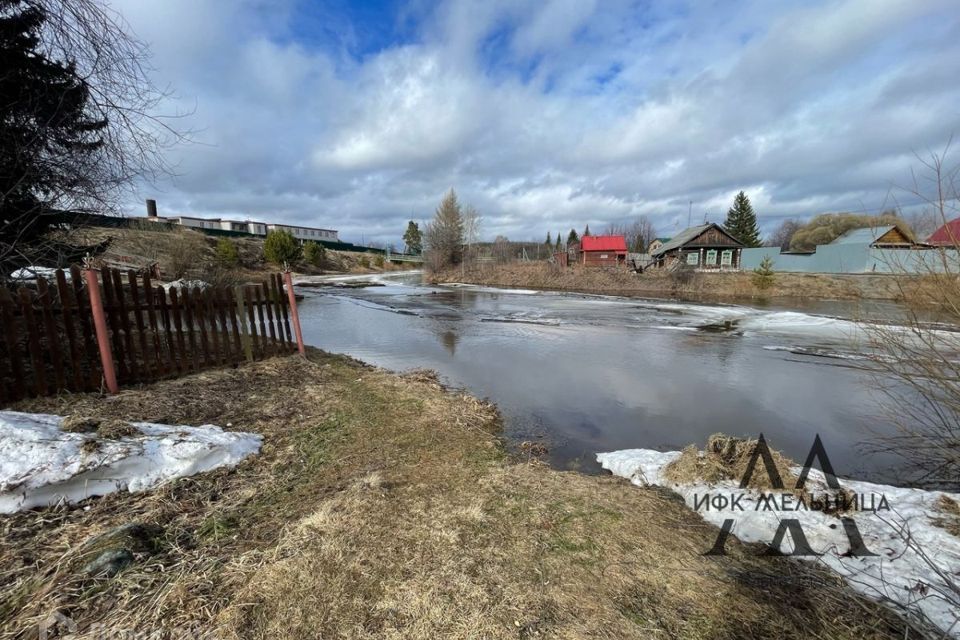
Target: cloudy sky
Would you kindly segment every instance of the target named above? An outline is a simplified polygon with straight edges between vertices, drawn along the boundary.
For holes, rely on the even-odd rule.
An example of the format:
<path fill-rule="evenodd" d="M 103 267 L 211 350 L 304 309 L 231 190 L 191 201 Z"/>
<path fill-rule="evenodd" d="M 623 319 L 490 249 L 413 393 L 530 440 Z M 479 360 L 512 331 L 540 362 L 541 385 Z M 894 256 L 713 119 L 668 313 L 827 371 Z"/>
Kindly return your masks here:
<path fill-rule="evenodd" d="M 194 130 L 193 143 L 170 151 L 177 175 L 136 194 L 158 199 L 162 214 L 191 213 L 336 227 L 343 239 L 400 243 L 406 219 L 426 220 L 450 186 L 483 215 L 482 235 L 527 240 L 589 224 L 593 230 L 646 213 L 664 236 L 705 218 L 721 222 L 736 190 L 745 189 L 768 231 L 783 217 L 842 210 L 875 212 L 897 200 L 911 203 L 898 186 L 908 185 L 916 154 L 942 148 L 952 133 L 960 134 L 960 9 L 956 0 L 733 1 L 525 0 L 373 1 L 113 0 L 135 34 L 151 46 L 157 82 L 177 93 L 165 109 L 191 112 L 176 125 Z M 131 201 L 130 214 L 141 214 L 141 204 Z"/>

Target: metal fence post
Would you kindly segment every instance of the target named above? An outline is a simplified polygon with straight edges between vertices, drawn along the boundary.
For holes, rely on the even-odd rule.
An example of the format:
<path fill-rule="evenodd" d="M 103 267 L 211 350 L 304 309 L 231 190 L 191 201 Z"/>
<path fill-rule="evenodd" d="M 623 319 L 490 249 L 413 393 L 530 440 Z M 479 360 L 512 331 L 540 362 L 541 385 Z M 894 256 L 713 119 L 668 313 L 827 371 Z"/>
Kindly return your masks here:
<path fill-rule="evenodd" d="M 100 290 L 100 286 L 98 278 L 98 270 L 87 267 L 84 271 L 90 305 L 93 318 L 95 331 L 103 372 L 104 381 L 108 391 L 113 395 L 119 392 L 114 365 L 112 350 Z"/>
<path fill-rule="evenodd" d="M 288 270 L 284 270 L 284 281 L 286 286 L 294 329 L 296 339 L 299 353 L 305 356 L 305 348 L 303 340 L 297 305 L 294 292 L 291 272 Z"/>

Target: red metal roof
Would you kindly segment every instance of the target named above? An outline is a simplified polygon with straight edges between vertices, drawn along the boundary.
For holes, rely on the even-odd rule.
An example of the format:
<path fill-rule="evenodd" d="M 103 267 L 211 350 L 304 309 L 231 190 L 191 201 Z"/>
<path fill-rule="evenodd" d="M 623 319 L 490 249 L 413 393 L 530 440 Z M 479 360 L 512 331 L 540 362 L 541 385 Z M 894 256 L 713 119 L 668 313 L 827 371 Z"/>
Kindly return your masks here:
<path fill-rule="evenodd" d="M 581 251 L 602 251 L 627 252 L 625 237 L 622 235 L 611 235 L 609 236 L 585 236 L 580 240 L 581 244 Z"/>
<path fill-rule="evenodd" d="M 960 217 L 948 222 L 937 230 L 928 238 L 927 243 L 935 245 L 955 245 L 960 244 Z"/>

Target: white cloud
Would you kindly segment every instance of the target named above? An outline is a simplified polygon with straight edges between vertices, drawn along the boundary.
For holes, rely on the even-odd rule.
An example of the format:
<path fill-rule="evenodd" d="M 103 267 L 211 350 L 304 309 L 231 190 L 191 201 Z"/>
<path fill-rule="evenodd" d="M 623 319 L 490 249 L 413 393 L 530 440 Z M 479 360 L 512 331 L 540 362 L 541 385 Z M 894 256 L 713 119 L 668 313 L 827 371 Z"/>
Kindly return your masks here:
<path fill-rule="evenodd" d="M 197 144 L 171 152 L 180 175 L 141 194 L 159 198 L 162 209 L 304 221 L 340 228 L 348 239 L 399 241 L 406 219 L 428 219 L 443 192 L 452 185 L 483 212 L 485 233 L 531 238 L 589 223 L 593 228 L 645 212 L 667 229 L 685 223 L 691 199 L 695 220 L 722 217 L 734 192 L 744 188 L 753 198 L 762 220 L 774 225 L 778 217 L 884 205 L 892 182 L 905 181 L 915 152 L 941 146 L 959 128 L 960 16 L 948 1 L 823 0 L 792 7 L 754 0 L 711 6 L 654 0 L 640 8 L 630 2 L 449 0 L 436 7 L 411 3 L 394 20 L 412 25 L 405 37 L 376 43 L 357 56 L 367 29 L 347 23 L 341 43 L 303 33 L 293 0 L 272 11 L 254 0 L 237 3 L 215 0 L 124 1 L 116 6 L 154 50 L 158 84 L 172 84 L 180 98 L 168 106 L 194 111 L 182 124 L 197 130 Z"/>

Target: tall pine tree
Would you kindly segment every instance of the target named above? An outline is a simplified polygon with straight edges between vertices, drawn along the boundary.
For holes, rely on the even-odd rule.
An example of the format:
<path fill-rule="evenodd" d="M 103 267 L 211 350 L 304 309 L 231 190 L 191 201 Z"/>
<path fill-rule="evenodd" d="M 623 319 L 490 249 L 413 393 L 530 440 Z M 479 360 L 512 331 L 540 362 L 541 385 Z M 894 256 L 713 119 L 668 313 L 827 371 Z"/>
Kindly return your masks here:
<path fill-rule="evenodd" d="M 728 211 L 726 220 L 723 227 L 747 247 L 757 247 L 761 246 L 760 234 L 756 216 L 748 197 L 744 191 L 740 191 L 735 198 L 733 205 Z"/>
<path fill-rule="evenodd" d="M 574 229 L 571 229 L 567 239 L 567 245 L 569 246 L 575 243 L 579 242 L 579 237 L 577 233 Z"/>

